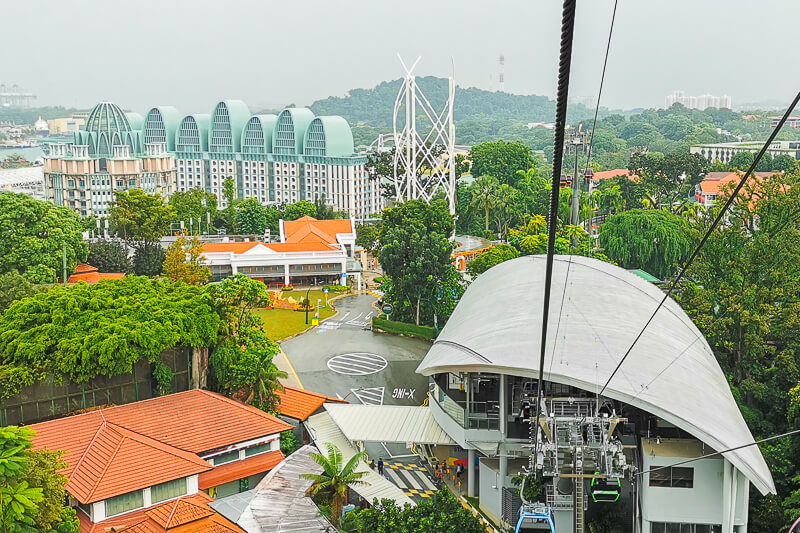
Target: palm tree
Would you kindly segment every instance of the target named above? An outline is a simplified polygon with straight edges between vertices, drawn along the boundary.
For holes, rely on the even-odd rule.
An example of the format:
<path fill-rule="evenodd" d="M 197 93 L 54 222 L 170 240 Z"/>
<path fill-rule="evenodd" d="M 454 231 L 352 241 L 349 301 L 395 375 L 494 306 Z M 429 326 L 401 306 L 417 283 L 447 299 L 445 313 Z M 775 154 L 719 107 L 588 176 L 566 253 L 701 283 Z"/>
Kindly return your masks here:
<path fill-rule="evenodd" d="M 359 462 L 366 455 L 362 453 L 357 454 L 350 458 L 346 464 L 342 464 L 343 460 L 341 451 L 333 443 L 326 443 L 327 449 L 327 456 L 319 453 L 312 453 L 311 457 L 323 468 L 322 474 L 300 474 L 301 478 L 314 481 L 308 491 L 313 496 L 320 494 L 325 494 L 329 496 L 331 501 L 331 520 L 334 527 L 339 528 L 341 524 L 341 517 L 343 505 L 349 487 L 369 484 L 361 479 L 367 473 L 363 471 L 357 473 L 355 469 Z"/>
<path fill-rule="evenodd" d="M 495 195 L 500 183 L 495 177 L 484 175 L 477 178 L 471 187 L 472 191 L 472 199 L 470 205 L 471 207 L 484 210 L 485 216 L 485 231 L 489 232 L 489 218 L 490 212 L 495 204 Z"/>

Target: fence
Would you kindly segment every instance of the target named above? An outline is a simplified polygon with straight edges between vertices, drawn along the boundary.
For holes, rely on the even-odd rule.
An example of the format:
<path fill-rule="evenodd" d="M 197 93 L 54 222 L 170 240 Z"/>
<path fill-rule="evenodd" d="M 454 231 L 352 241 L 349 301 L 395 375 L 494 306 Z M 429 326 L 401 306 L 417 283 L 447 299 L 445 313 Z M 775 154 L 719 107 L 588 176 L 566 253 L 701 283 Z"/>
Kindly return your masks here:
<path fill-rule="evenodd" d="M 133 368 L 133 372 L 112 377 L 101 376 L 84 383 L 75 383 L 65 378 L 60 384 L 50 378 L 23 388 L 20 393 L 5 400 L 0 400 L 0 426 L 11 425 L 25 425 L 38 422 L 84 409 L 111 404 L 120 405 L 150 398 L 157 394 L 155 390 L 149 362 L 141 359 Z M 162 353 L 162 361 L 173 371 L 172 392 L 189 390 L 191 382 L 191 348 L 175 347 Z"/>

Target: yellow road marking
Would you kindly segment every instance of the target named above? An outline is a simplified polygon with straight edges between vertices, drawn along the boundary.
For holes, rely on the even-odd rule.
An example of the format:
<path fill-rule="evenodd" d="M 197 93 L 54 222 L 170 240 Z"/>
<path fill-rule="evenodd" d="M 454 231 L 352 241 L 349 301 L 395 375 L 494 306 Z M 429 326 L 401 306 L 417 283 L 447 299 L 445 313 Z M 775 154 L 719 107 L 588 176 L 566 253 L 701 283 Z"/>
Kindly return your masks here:
<path fill-rule="evenodd" d="M 304 388 L 296 372 L 284 351 L 279 346 L 279 349 L 289 367 L 299 386 L 299 388 L 304 390 Z"/>

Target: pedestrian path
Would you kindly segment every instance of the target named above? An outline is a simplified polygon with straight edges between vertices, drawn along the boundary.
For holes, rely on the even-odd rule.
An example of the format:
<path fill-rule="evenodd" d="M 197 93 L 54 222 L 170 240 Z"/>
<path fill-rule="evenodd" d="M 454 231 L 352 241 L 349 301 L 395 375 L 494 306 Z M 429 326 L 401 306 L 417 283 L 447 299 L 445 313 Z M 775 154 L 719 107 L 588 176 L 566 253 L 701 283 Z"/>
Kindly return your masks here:
<path fill-rule="evenodd" d="M 405 468 L 401 466 L 385 465 L 389 468 L 384 468 L 384 472 L 391 481 L 402 490 L 407 496 L 425 498 L 432 496 L 438 490 L 429 477 L 427 470 L 420 468 Z"/>

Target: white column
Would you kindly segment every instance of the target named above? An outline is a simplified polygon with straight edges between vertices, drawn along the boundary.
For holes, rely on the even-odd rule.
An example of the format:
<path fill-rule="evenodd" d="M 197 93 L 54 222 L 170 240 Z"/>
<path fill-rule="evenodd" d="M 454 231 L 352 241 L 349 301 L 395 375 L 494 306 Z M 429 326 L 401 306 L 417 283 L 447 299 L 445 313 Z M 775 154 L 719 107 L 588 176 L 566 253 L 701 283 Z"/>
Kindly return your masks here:
<path fill-rule="evenodd" d="M 357 272 L 357 277 L 358 291 L 361 291 L 362 289 L 362 277 L 360 271 L 358 274 Z"/>
<path fill-rule="evenodd" d="M 290 280 L 289 273 L 289 265 L 285 263 L 284 268 L 284 285 L 289 285 Z"/>
<path fill-rule="evenodd" d="M 467 477 L 468 493 L 468 497 L 475 497 L 475 450 L 469 448 L 468 453 Z"/>
<path fill-rule="evenodd" d="M 733 466 L 727 459 L 723 459 L 723 477 L 722 496 L 723 500 L 722 519 L 722 533 L 733 533 L 733 524 L 731 520 L 731 508 L 735 505 L 732 501 L 731 487 L 733 483 L 732 478 L 735 472 L 732 472 Z"/>
<path fill-rule="evenodd" d="M 508 456 L 499 456 L 499 471 L 498 490 L 501 490 L 505 483 L 505 480 L 508 474 Z"/>
<path fill-rule="evenodd" d="M 232 269 L 232 276 L 234 276 L 238 273 L 238 269 L 237 265 L 232 263 L 231 265 Z"/>
<path fill-rule="evenodd" d="M 507 422 L 507 403 L 508 401 L 507 396 L 506 377 L 504 374 L 500 374 L 499 385 L 500 389 L 499 394 L 499 430 L 502 436 L 505 438 Z M 501 457 L 501 465 L 504 458 Z"/>

